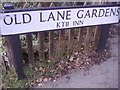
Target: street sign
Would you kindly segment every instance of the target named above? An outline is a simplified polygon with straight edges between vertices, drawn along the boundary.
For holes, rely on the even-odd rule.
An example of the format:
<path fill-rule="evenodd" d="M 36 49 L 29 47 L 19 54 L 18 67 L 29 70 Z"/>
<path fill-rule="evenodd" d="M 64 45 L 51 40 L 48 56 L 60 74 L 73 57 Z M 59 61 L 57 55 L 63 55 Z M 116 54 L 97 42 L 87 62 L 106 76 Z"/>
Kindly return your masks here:
<path fill-rule="evenodd" d="M 72 28 L 82 27 L 99 25 L 112 24 L 117 23 L 119 22 L 120 10 L 119 5 L 100 5 L 96 6 L 89 6 L 67 7 L 63 7 L 45 8 L 27 9 L 3 10 L 1 14 L 0 15 L 0 31 L 2 35 L 9 35 L 26 33 L 43 31 L 54 30 L 58 30 Z"/>

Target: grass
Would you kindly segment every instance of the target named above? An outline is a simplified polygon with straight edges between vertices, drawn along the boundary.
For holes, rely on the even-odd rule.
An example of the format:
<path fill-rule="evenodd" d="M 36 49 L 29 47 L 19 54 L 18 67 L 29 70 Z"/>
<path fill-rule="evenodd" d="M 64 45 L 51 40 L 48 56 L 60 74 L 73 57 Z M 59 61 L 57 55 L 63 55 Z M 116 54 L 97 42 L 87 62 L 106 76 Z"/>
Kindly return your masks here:
<path fill-rule="evenodd" d="M 3 88 L 23 88 L 32 87 L 32 77 L 29 77 L 28 81 L 27 79 L 23 80 L 18 80 L 16 73 L 12 72 L 9 73 L 9 74 L 6 72 L 5 71 L 2 75 L 2 80 Z M 30 73 L 30 75 L 31 75 L 31 74 Z"/>
<path fill-rule="evenodd" d="M 44 60 L 45 61 L 34 62 L 30 64 L 24 66 L 25 79 L 23 80 L 18 80 L 17 76 L 15 72 L 12 72 L 8 73 L 4 71 L 2 73 L 2 78 L 3 88 L 30 88 L 34 86 L 35 84 L 40 83 L 35 81 L 37 80 L 42 77 L 43 77 L 43 79 L 47 77 L 47 76 L 51 77 L 55 75 L 57 73 L 56 69 L 55 72 L 50 72 L 48 71 L 48 73 L 46 73 L 47 70 L 50 70 L 54 68 L 55 70 L 54 66 L 55 66 L 52 62 L 48 63 L 48 62 Z M 42 68 L 42 70 L 38 70 L 41 68 Z"/>
<path fill-rule="evenodd" d="M 2 75 L 2 82 L 4 86 L 2 87 L 7 88 L 14 88 L 12 87 L 16 88 L 20 88 L 21 87 L 22 88 L 24 83 L 25 83 L 24 79 L 22 82 L 22 80 L 18 80 L 17 75 L 15 73 L 11 72 L 9 74 L 6 72 L 5 71 Z"/>

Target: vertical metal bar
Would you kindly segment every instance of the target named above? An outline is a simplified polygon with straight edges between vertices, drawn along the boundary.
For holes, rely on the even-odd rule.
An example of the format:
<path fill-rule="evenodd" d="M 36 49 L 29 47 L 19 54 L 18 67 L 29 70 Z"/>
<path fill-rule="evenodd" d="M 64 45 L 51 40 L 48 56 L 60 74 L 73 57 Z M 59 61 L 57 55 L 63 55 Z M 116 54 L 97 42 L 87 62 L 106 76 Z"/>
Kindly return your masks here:
<path fill-rule="evenodd" d="M 39 34 L 38 32 L 39 44 L 39 60 L 44 60 L 45 59 L 44 46 L 44 32 L 40 32 Z"/>
<path fill-rule="evenodd" d="M 98 49 L 98 45 L 100 45 L 97 43 L 101 43 L 99 41 L 101 37 L 100 34 L 101 34 L 102 26 L 96 26 L 96 29 L 94 31 L 94 36 L 93 45 L 93 49 L 97 51 L 96 49 Z M 100 2 L 95 1 L 94 4 L 97 5 L 105 4 L 105 1 L 103 0 L 98 1 Z M 103 32 L 104 34 L 104 31 Z"/>
<path fill-rule="evenodd" d="M 110 27 L 112 25 L 103 25 L 101 28 L 101 30 L 98 44 L 96 52 L 100 53 L 104 52 L 105 48 L 106 48 L 106 44 L 108 39 Z"/>
<path fill-rule="evenodd" d="M 93 49 L 96 50 L 97 48 L 99 38 L 101 29 L 101 26 L 95 26 L 94 32 L 94 36 L 92 37 L 94 37 L 92 45 Z"/>
<path fill-rule="evenodd" d="M 39 46 L 39 60 L 45 60 L 45 55 L 44 51 L 45 47 L 44 44 L 45 46 L 44 41 L 44 32 L 40 32 L 39 34 L 38 32 L 38 36 Z M 38 8 L 42 7 L 41 3 L 40 2 L 37 6 Z"/>
<path fill-rule="evenodd" d="M 26 34 L 27 47 L 28 51 L 28 59 L 29 63 L 33 62 L 34 60 L 34 51 L 32 41 L 32 34 L 30 33 L 28 34 Z M 26 2 L 23 7 L 24 8 L 29 8 L 31 6 Z"/>
<path fill-rule="evenodd" d="M 87 30 L 87 32 L 85 40 L 85 48 L 84 49 L 86 53 L 88 53 L 90 49 L 90 45 L 92 34 L 92 30 L 96 27 L 88 27 Z"/>
<path fill-rule="evenodd" d="M 21 46 L 20 42 L 19 35 L 13 35 L 9 36 L 5 36 L 5 38 L 10 38 L 8 39 L 10 44 L 9 45 L 11 46 L 8 46 L 12 48 L 10 48 L 12 52 L 13 62 L 14 60 L 14 65 L 16 72 L 18 76 L 18 79 L 24 79 L 23 66 L 22 57 L 21 52 L 21 48 L 20 44 Z M 14 9 L 14 7 L 12 3 L 5 3 L 4 5 L 3 3 L 3 8 L 7 10 L 10 9 Z"/>
<path fill-rule="evenodd" d="M 54 31 L 50 31 L 49 34 L 49 59 L 55 60 L 54 59 Z M 51 2 L 50 7 L 55 7 L 53 3 L 52 4 Z"/>
<path fill-rule="evenodd" d="M 28 57 L 29 63 L 33 62 L 34 60 L 34 51 L 32 43 L 32 33 L 31 35 L 30 33 L 26 35 L 27 46 L 28 50 Z"/>
<path fill-rule="evenodd" d="M 69 45 L 68 43 L 67 53 L 70 54 L 74 51 L 75 47 L 74 48 L 75 41 L 74 43 L 75 31 L 77 30 L 73 29 L 70 29 L 69 32 L 69 36 L 68 41 Z M 72 6 L 76 6 L 76 2 L 74 2 Z"/>
<path fill-rule="evenodd" d="M 78 50 L 78 52 L 81 52 L 82 44 L 84 40 L 84 38 L 83 37 L 85 28 L 79 28 L 78 41 L 78 46 L 77 44 Z"/>
<path fill-rule="evenodd" d="M 75 29 L 70 29 L 69 33 L 68 44 L 69 42 L 68 46 L 68 50 L 67 50 L 70 55 L 74 50 L 75 49 L 74 44 L 75 44 L 74 39 L 75 33 Z"/>
<path fill-rule="evenodd" d="M 62 57 L 65 52 L 65 30 L 60 30 L 59 33 L 59 57 Z M 67 5 L 66 4 L 65 1 L 63 4 L 62 2 L 62 7 Z"/>
<path fill-rule="evenodd" d="M 60 57 L 64 55 L 63 54 L 65 51 L 65 30 L 60 30 L 59 33 L 59 55 Z"/>

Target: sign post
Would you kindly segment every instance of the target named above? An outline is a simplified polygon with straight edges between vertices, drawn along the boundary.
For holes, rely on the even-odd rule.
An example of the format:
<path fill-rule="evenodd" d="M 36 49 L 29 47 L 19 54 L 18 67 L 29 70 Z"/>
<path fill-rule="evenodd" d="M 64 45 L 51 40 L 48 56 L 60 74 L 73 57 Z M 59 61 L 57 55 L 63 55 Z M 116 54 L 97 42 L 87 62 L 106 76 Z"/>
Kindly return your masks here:
<path fill-rule="evenodd" d="M 96 52 L 100 53 L 104 52 L 104 51 L 106 47 L 106 45 L 108 38 L 111 25 L 103 25 L 101 28 L 99 39 L 99 40 Z"/>
<path fill-rule="evenodd" d="M 103 25 L 101 28 L 99 39 L 99 42 L 98 43 L 96 52 L 100 53 L 104 52 L 105 48 L 106 48 L 106 44 L 109 36 L 109 33 L 111 25 L 109 24 L 107 25 Z M 119 24 L 120 20 L 120 7 L 119 9 L 118 22 Z M 111 4 L 118 4 L 116 2 L 112 2 Z"/>
<path fill-rule="evenodd" d="M 21 46 L 20 42 L 19 35 L 13 35 L 9 36 L 5 36 L 5 38 L 7 42 L 5 42 L 10 44 L 8 44 L 9 46 L 8 45 L 9 49 L 12 49 L 8 51 L 10 51 L 9 54 L 10 52 L 12 56 L 10 56 L 12 57 L 8 59 L 12 59 L 12 60 L 14 64 L 14 66 L 18 76 L 18 79 L 24 79 L 23 66 L 21 54 L 21 48 L 20 44 Z M 3 6 L 3 7 L 5 10 L 14 9 L 14 6 L 10 3 L 5 3 Z"/>

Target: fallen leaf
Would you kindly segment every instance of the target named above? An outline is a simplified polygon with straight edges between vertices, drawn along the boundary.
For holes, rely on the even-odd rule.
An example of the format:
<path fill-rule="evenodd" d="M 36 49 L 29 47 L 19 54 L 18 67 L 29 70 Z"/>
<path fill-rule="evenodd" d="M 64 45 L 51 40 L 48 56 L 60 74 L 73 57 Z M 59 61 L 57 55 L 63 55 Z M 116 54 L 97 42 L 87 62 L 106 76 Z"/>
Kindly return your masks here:
<path fill-rule="evenodd" d="M 49 78 L 50 82 L 52 79 L 53 78 Z"/>
<path fill-rule="evenodd" d="M 53 82 L 56 82 L 56 80 L 53 80 Z"/>
<path fill-rule="evenodd" d="M 86 64 L 89 65 L 91 63 L 87 61 Z"/>
<path fill-rule="evenodd" d="M 40 87 L 44 87 L 44 84 L 43 83 L 39 83 L 38 86 Z"/>
<path fill-rule="evenodd" d="M 43 79 L 41 78 L 39 78 L 39 82 L 42 82 Z"/>
<path fill-rule="evenodd" d="M 78 55 L 78 52 L 76 52 L 75 55 Z"/>
<path fill-rule="evenodd" d="M 38 69 L 41 71 L 44 69 L 41 67 Z"/>
<path fill-rule="evenodd" d="M 43 79 L 44 82 L 47 82 L 48 80 L 48 78 Z"/>
<path fill-rule="evenodd" d="M 71 68 L 71 66 L 68 66 L 68 68 Z"/>
<path fill-rule="evenodd" d="M 28 65 L 30 66 L 28 67 L 33 68 L 33 65 L 31 64 Z"/>
<path fill-rule="evenodd" d="M 50 60 L 46 60 L 50 63 L 52 61 Z"/>
<path fill-rule="evenodd" d="M 50 72 L 54 72 L 54 70 L 50 70 Z"/>
<path fill-rule="evenodd" d="M 35 70 L 38 71 L 38 68 L 35 67 Z"/>
<path fill-rule="evenodd" d="M 68 60 L 72 62 L 74 57 L 72 57 Z"/>

